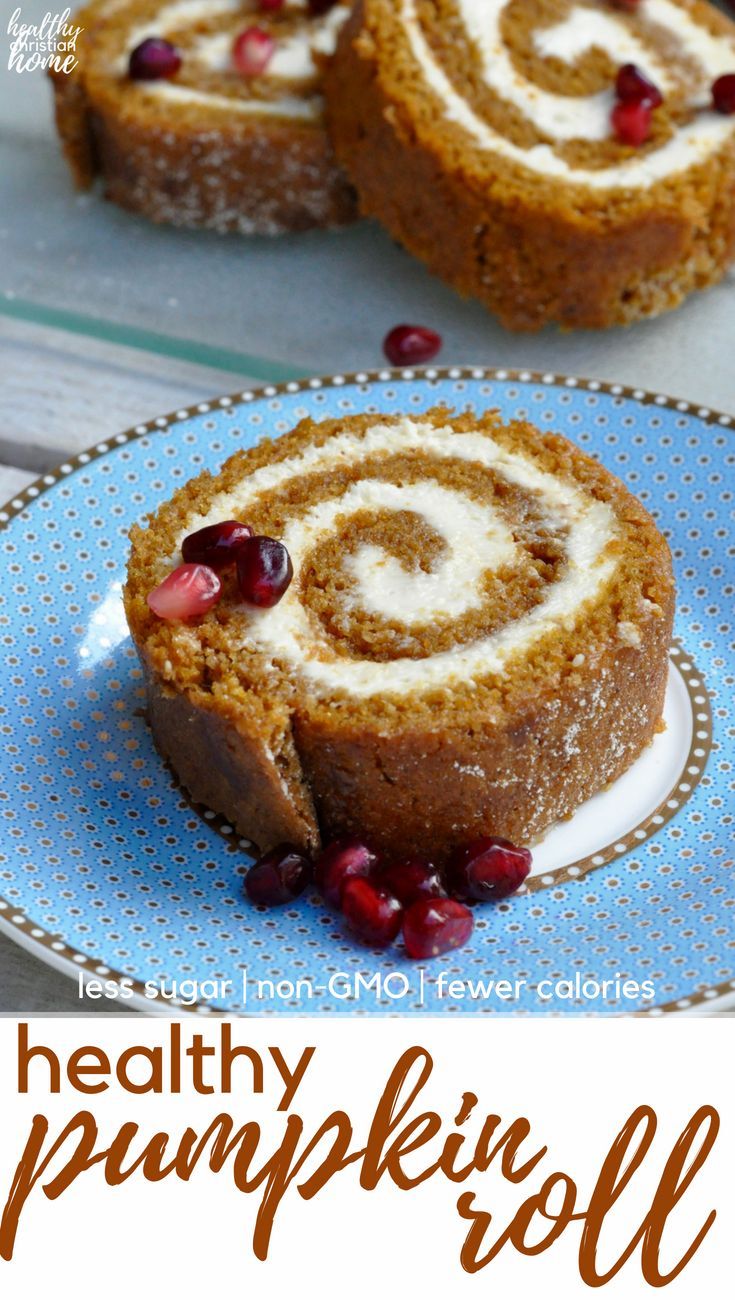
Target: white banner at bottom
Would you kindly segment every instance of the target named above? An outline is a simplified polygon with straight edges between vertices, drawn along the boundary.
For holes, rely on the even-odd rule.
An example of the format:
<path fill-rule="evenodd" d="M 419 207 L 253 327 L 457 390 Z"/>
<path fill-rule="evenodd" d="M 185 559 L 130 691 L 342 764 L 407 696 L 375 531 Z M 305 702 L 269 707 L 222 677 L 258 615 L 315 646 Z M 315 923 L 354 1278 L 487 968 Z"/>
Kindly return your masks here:
<path fill-rule="evenodd" d="M 71 1298 L 88 1291 L 104 1300 L 253 1293 L 282 1297 L 302 1289 L 328 1300 L 349 1296 L 558 1296 L 573 1300 L 597 1288 L 608 1297 L 641 1297 L 660 1290 L 675 1300 L 730 1297 L 735 1259 L 733 1025 L 731 1020 L 442 1021 L 341 1019 L 169 1020 L 99 1018 L 0 1020 L 0 1295 L 14 1300 L 42 1294 Z"/>

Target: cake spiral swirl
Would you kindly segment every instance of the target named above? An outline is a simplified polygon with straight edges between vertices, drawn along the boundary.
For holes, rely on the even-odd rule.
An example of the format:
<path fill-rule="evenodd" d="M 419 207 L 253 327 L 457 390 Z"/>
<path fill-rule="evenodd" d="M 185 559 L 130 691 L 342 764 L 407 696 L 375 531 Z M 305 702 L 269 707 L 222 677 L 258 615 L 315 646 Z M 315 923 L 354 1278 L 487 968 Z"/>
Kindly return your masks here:
<path fill-rule="evenodd" d="M 147 673 L 154 735 L 195 797 L 229 816 L 242 832 L 262 845 L 283 837 L 309 843 L 322 834 L 360 831 L 391 852 L 423 850 L 440 859 L 461 836 L 489 831 L 519 840 L 536 834 L 630 764 L 657 728 L 663 704 L 673 593 L 667 549 L 644 510 L 613 477 L 564 441 L 518 422 L 504 427 L 495 415 L 455 417 L 442 408 L 420 417 L 360 416 L 316 425 L 307 420 L 290 435 L 234 456 L 216 478 L 195 480 L 135 536 L 125 607 Z M 183 538 L 204 527 L 234 517 L 287 545 L 296 577 L 278 604 L 266 610 L 245 606 L 233 579 L 226 580 L 224 600 L 196 623 L 162 624 L 151 615 L 144 598 L 179 562 Z M 213 734 L 229 775 L 224 784 L 213 779 Z"/>
<path fill-rule="evenodd" d="M 511 328 L 537 328 L 548 321 L 595 327 L 628 322 L 675 305 L 687 292 L 718 280 L 735 254 L 735 116 L 714 110 L 712 85 L 735 71 L 735 27 L 720 12 L 699 0 L 643 0 L 630 10 L 604 0 L 361 0 L 342 33 L 327 84 L 330 125 L 338 155 L 356 185 L 363 210 L 382 219 L 396 237 L 462 292 L 479 297 Z M 613 128 L 617 73 L 632 64 L 653 84 L 662 102 L 646 113 L 651 123 L 635 148 Z"/>
<path fill-rule="evenodd" d="M 320 696 L 339 690 L 366 697 L 465 681 L 502 670 L 549 631 L 570 618 L 602 588 L 617 564 L 613 551 L 618 529 L 611 508 L 543 469 L 518 450 L 506 449 L 484 434 L 405 418 L 339 434 L 290 458 L 254 471 L 233 491 L 216 496 L 205 517 L 187 523 L 187 530 L 231 517 L 269 521 L 258 501 L 286 494 L 294 484 L 333 478 L 332 493 L 284 521 L 280 534 L 300 577 L 276 608 L 265 613 L 243 613 L 243 643 L 290 665 Z M 332 581 L 328 614 L 310 598 L 309 585 Z M 378 652 L 370 654 L 369 638 L 349 630 L 352 612 L 367 620 Z M 426 641 L 451 641 L 455 621 L 461 629 L 456 642 L 432 654 Z M 464 467 L 470 467 L 473 492 L 452 484 L 452 470 L 462 483 Z M 419 461 L 422 478 L 405 481 L 406 468 Z M 371 536 L 377 522 L 381 524 L 384 544 L 360 538 Z M 528 610 L 528 586 L 539 588 Z M 337 537 L 337 552 L 325 541 Z M 339 576 L 321 570 L 336 565 Z"/>
<path fill-rule="evenodd" d="M 735 122 L 713 112 L 697 113 L 708 102 L 711 82 L 735 69 L 735 41 L 732 34 L 717 33 L 678 0 L 646 0 L 636 21 L 625 10 L 580 3 L 543 5 L 537 0 L 458 0 L 428 8 L 415 0 L 397 0 L 414 66 L 436 97 L 445 122 L 465 132 L 479 149 L 493 152 L 542 176 L 597 190 L 644 187 L 704 161 L 735 136 Z M 610 119 L 615 71 L 628 62 L 641 67 L 662 92 L 667 108 L 659 119 L 660 130 L 650 149 L 638 155 L 611 139 Z M 457 72 L 469 66 L 476 72 L 469 85 Z M 451 48 L 440 37 L 451 21 Z M 499 128 L 499 112 L 508 113 L 504 131 Z M 552 13 L 559 12 L 559 21 L 548 21 Z"/>

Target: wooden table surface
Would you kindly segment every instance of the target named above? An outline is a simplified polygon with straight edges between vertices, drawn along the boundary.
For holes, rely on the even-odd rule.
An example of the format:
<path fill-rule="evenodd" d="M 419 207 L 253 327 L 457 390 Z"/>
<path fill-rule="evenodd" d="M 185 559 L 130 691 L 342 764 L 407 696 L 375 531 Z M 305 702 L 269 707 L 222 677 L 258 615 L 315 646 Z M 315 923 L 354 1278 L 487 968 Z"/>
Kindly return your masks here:
<path fill-rule="evenodd" d="M 251 377 L 211 369 L 0 317 L 0 504 L 8 500 L 37 477 L 69 456 L 154 415 L 252 385 Z M 80 1010 L 76 987 L 69 977 L 48 967 L 0 933 L 0 1013 L 74 1013 Z M 116 1004 L 85 1001 L 84 1015 L 114 1011 Z"/>

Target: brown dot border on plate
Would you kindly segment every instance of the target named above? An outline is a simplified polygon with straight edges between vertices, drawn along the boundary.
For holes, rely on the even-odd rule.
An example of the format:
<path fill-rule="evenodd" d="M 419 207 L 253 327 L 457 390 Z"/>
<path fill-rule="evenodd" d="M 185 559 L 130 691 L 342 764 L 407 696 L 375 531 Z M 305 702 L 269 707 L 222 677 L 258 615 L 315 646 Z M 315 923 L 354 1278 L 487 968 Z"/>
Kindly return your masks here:
<path fill-rule="evenodd" d="M 7 527 L 11 519 L 62 480 L 127 443 L 212 411 L 275 396 L 353 385 L 415 380 L 484 380 L 501 383 L 516 382 L 596 392 L 632 399 L 644 406 L 655 406 L 693 415 L 710 427 L 735 428 L 735 417 L 695 403 L 635 387 L 599 380 L 559 375 L 555 373 L 480 366 L 384 368 L 262 385 L 196 404 L 141 423 L 65 460 L 57 467 L 39 477 L 0 508 L 0 531 Z M 711 709 L 702 677 L 679 643 L 674 643 L 671 653 L 684 680 L 693 709 L 694 727 L 690 754 L 668 799 L 638 826 L 603 851 L 531 881 L 524 894 L 585 877 L 591 870 L 608 864 L 651 837 L 674 816 L 699 782 L 711 747 Z M 96 977 L 129 983 L 137 1008 L 198 1016 L 231 1014 L 202 1002 L 187 1006 L 172 1000 L 146 998 L 144 982 L 111 968 L 66 943 L 60 935 L 46 931 L 4 897 L 0 896 L 0 920 L 20 945 L 70 976 L 81 970 L 85 979 Z M 735 994 L 735 977 L 682 998 L 639 1011 L 636 1016 L 660 1016 L 667 1013 L 687 1011 Z M 225 837 L 233 849 L 242 846 L 226 822 L 209 813 L 206 822 Z M 681 790 L 683 774 L 696 762 L 701 769 L 691 775 L 690 790 Z M 694 744 L 698 730 L 706 732 L 706 738 Z M 707 752 L 698 758 L 693 752 L 700 747 Z M 698 713 L 704 715 L 698 728 Z"/>

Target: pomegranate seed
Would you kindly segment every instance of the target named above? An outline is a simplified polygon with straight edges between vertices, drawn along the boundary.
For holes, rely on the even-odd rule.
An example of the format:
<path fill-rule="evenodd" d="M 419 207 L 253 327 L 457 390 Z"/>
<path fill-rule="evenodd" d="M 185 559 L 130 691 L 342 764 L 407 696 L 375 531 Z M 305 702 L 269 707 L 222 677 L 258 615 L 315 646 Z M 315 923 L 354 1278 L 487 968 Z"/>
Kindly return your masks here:
<path fill-rule="evenodd" d="M 367 879 L 354 876 L 345 882 L 341 899 L 341 909 L 349 927 L 362 941 L 372 946 L 385 947 L 395 940 L 401 928 L 403 909 L 398 899 L 387 890 Z"/>
<path fill-rule="evenodd" d="M 340 907 L 342 891 L 347 880 L 356 877 L 367 877 L 374 873 L 379 863 L 378 855 L 367 845 L 357 840 L 339 839 L 334 841 L 325 848 L 315 863 L 315 878 L 317 886 L 327 902 L 334 907 Z"/>
<path fill-rule="evenodd" d="M 257 76 L 264 72 L 271 60 L 276 48 L 276 43 L 273 37 L 264 29 L 253 26 L 240 33 L 234 42 L 233 51 L 234 62 L 239 72 L 246 76 Z"/>
<path fill-rule="evenodd" d="M 384 354 L 393 366 L 403 366 L 427 362 L 437 355 L 442 345 L 442 336 L 429 328 L 415 325 L 400 325 L 393 328 L 386 336 L 383 343 Z"/>
<path fill-rule="evenodd" d="M 408 956 L 415 959 L 429 958 L 462 946 L 468 941 L 472 933 L 474 922 L 471 910 L 462 903 L 452 898 L 424 899 L 415 903 L 406 911 L 403 926 L 403 937 Z"/>
<path fill-rule="evenodd" d="M 621 67 L 617 75 L 615 86 L 617 96 L 620 101 L 637 103 L 645 102 L 653 109 L 660 106 L 663 102 L 663 98 L 658 88 L 635 64 L 629 63 Z"/>
<path fill-rule="evenodd" d="M 292 845 L 280 844 L 262 857 L 250 868 L 245 877 L 245 891 L 252 902 L 268 906 L 278 906 L 291 902 L 301 894 L 312 879 L 312 865 L 308 858 Z"/>
<path fill-rule="evenodd" d="M 182 60 L 176 48 L 169 42 L 161 38 L 153 37 L 144 40 L 132 50 L 129 59 L 129 77 L 134 80 L 154 80 L 170 78 L 180 69 Z"/>
<path fill-rule="evenodd" d="M 293 568 L 288 551 L 280 541 L 264 536 L 250 536 L 239 544 L 236 557 L 238 584 L 241 595 L 247 603 L 260 607 L 272 607 L 280 601 L 291 582 L 293 575 Z"/>
<path fill-rule="evenodd" d="M 713 105 L 718 112 L 728 115 L 735 113 L 735 73 L 722 75 L 713 83 L 712 90 Z"/>
<path fill-rule="evenodd" d="M 263 12 L 274 12 L 283 8 L 284 4 L 284 0 L 258 0 L 258 8 Z"/>
<path fill-rule="evenodd" d="M 406 907 L 424 898 L 446 897 L 446 893 L 440 872 L 434 865 L 421 859 L 407 859 L 393 863 L 380 873 L 380 882 Z"/>
<path fill-rule="evenodd" d="M 186 619 L 199 616 L 207 612 L 219 599 L 221 592 L 221 583 L 217 574 L 209 566 L 185 563 L 177 567 L 147 597 L 148 606 L 158 617 L 168 620 Z"/>
<path fill-rule="evenodd" d="M 647 101 L 626 101 L 616 104 L 612 111 L 611 120 L 616 136 L 621 143 L 633 146 L 638 146 L 642 144 L 649 138 L 651 126 L 651 107 Z"/>
<path fill-rule="evenodd" d="M 450 892 L 454 897 L 484 901 L 500 901 L 517 890 L 528 875 L 532 861 L 532 855 L 528 849 L 516 846 L 506 840 L 496 837 L 485 837 L 475 841 L 454 854 L 449 864 L 447 875 Z"/>
<path fill-rule="evenodd" d="M 235 520 L 207 526 L 187 536 L 182 543 L 181 552 L 185 562 L 205 564 L 214 569 L 219 570 L 235 562 L 237 549 L 247 538 L 252 536 L 252 528 Z"/>

